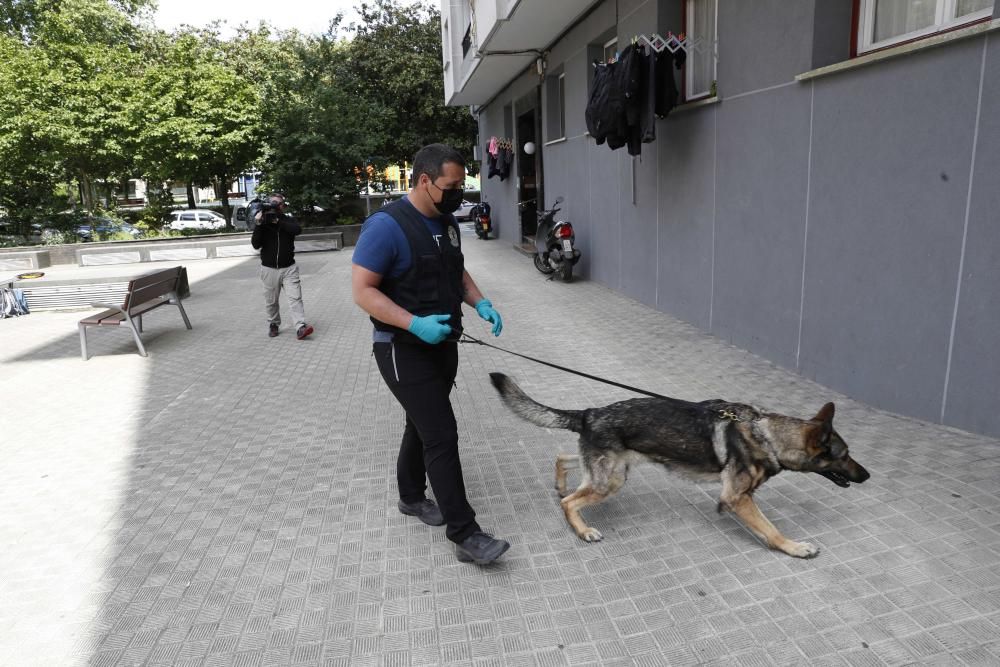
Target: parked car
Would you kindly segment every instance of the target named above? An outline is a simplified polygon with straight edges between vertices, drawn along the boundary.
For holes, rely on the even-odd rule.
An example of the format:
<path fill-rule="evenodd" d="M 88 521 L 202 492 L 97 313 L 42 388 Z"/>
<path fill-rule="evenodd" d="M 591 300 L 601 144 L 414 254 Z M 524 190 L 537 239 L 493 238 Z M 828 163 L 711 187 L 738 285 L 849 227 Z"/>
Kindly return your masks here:
<path fill-rule="evenodd" d="M 84 242 L 91 241 L 95 233 L 101 237 L 106 237 L 118 233 L 123 232 L 134 238 L 141 237 L 143 232 L 129 223 L 116 221 L 108 218 L 98 217 L 88 217 L 86 223 L 76 227 L 75 232 L 79 239 Z M 44 238 L 45 234 L 45 230 L 39 230 Z"/>
<path fill-rule="evenodd" d="M 460 206 L 454 213 L 455 220 L 462 222 L 467 222 L 472 220 L 472 209 L 476 206 L 476 202 L 471 202 L 467 200 L 464 200 Z"/>
<path fill-rule="evenodd" d="M 169 229 L 177 231 L 187 229 L 221 229 L 226 227 L 226 221 L 223 216 L 213 211 L 205 210 L 178 210 L 171 212 L 169 220 Z"/>

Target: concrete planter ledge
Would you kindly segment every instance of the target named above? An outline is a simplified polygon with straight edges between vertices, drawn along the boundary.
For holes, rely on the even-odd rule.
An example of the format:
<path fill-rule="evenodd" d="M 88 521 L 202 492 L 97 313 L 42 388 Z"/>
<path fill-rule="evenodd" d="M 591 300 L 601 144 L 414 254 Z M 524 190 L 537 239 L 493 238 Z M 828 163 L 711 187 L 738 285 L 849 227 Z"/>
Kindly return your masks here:
<path fill-rule="evenodd" d="M 0 270 L 35 270 L 51 266 L 50 255 L 47 250 L 26 250 L 0 254 Z"/>
<path fill-rule="evenodd" d="M 249 233 L 236 236 L 229 235 L 225 238 L 212 237 L 192 238 L 166 243 L 135 243 L 98 247 L 82 247 L 75 249 L 76 263 L 80 266 L 92 266 L 162 261 L 176 261 L 230 257 L 253 256 L 259 252 L 250 246 Z M 318 232 L 314 233 L 304 233 L 296 239 L 296 252 L 340 250 L 344 245 L 343 232 Z"/>

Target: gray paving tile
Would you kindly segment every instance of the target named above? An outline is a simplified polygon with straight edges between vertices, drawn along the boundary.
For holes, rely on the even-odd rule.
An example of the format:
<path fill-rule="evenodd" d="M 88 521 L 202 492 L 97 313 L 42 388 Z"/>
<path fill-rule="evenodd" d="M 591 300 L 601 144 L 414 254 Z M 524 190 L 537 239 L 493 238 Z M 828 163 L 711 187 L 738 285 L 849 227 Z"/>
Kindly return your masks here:
<path fill-rule="evenodd" d="M 514 545 L 501 562 L 487 569 L 458 563 L 443 534 L 395 511 L 394 459 L 403 418 L 370 360 L 369 325 L 349 297 L 350 252 L 301 255 L 307 314 L 318 330 L 309 341 L 263 336 L 254 263 L 218 259 L 190 264 L 192 332 L 175 328 L 166 317 L 147 321 L 150 357 L 142 360 L 120 336 L 93 336 L 91 361 L 79 361 L 75 329 L 80 312 L 46 312 L 2 322 L 0 357 L 7 394 L 1 454 L 5 463 L 0 491 L 0 653 L 23 665 L 504 665 L 979 665 L 1000 664 L 1000 441 L 872 410 L 596 284 L 546 282 L 510 247 L 468 242 L 469 269 L 506 318 L 501 346 L 682 398 L 725 397 L 805 416 L 835 399 L 839 429 L 874 478 L 844 491 L 815 476 L 783 474 L 758 491 L 758 504 L 781 530 L 822 546 L 819 558 L 802 562 L 767 550 L 729 515 L 715 514 L 717 485 L 674 478 L 653 466 L 635 467 L 623 492 L 585 514 L 607 537 L 601 544 L 583 544 L 565 525 L 552 484 L 554 454 L 575 448 L 572 434 L 536 428 L 512 417 L 488 385 L 487 372 L 502 369 L 542 403 L 575 409 L 632 397 L 622 390 L 567 376 L 492 349 L 464 345 L 454 402 L 461 432 L 467 490 L 482 523 Z M 484 336 L 485 326 L 473 316 L 466 321 L 472 335 Z"/>

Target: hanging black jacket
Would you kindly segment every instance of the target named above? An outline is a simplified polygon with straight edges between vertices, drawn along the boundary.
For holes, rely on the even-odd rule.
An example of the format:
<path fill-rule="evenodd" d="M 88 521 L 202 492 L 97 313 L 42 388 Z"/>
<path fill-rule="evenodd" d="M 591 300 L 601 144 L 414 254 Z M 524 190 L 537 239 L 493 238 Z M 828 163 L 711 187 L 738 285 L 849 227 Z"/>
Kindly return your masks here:
<path fill-rule="evenodd" d="M 510 149 L 505 146 L 498 149 L 496 161 L 497 167 L 497 174 L 502 182 L 503 181 L 510 176 L 511 165 L 513 157 Z"/>
<path fill-rule="evenodd" d="M 686 60 L 686 52 L 680 48 L 675 54 L 665 49 L 654 56 L 655 61 L 654 66 L 655 70 L 653 74 L 654 88 L 654 113 L 661 118 L 666 117 L 670 111 L 681 99 L 675 81 L 674 70 L 682 69 Z"/>
<path fill-rule="evenodd" d="M 617 63 L 613 62 L 605 64 L 596 64 L 591 92 L 585 112 L 585 118 L 588 131 L 598 145 L 605 143 L 609 136 L 620 137 L 622 130 L 622 123 L 624 112 L 622 95 L 616 87 L 615 78 Z"/>
<path fill-rule="evenodd" d="M 641 53 L 639 57 L 641 86 L 638 97 L 638 118 L 635 124 L 630 124 L 628 136 L 628 152 L 632 155 L 641 155 L 641 143 L 650 143 L 656 139 L 656 120 L 667 116 L 672 108 L 679 102 L 679 95 L 674 76 L 674 70 L 682 67 L 685 60 L 684 50 L 678 50 L 676 54 L 665 49 L 658 54 L 650 49 L 648 53 Z"/>
<path fill-rule="evenodd" d="M 640 104 L 641 78 L 640 51 L 630 43 L 620 54 L 616 62 L 596 66 L 590 97 L 585 115 L 588 131 L 598 144 L 607 143 L 612 150 L 619 148 L 630 142 L 630 136 L 637 135 Z"/>

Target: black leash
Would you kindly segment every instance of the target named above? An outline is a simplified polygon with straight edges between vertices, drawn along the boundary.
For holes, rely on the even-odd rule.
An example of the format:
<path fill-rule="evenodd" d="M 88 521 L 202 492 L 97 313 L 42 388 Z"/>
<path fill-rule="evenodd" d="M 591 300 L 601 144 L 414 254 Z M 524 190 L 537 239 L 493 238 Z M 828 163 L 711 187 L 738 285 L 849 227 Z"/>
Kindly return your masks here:
<path fill-rule="evenodd" d="M 458 342 L 461 343 L 473 343 L 485 346 L 544 365 L 560 370 L 637 393 L 656 398 L 668 398 L 668 397 L 641 389 L 602 378 L 525 355 L 501 348 L 478 339 L 464 332 Z"/>

